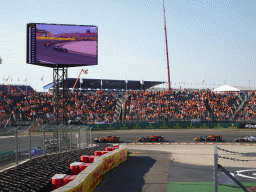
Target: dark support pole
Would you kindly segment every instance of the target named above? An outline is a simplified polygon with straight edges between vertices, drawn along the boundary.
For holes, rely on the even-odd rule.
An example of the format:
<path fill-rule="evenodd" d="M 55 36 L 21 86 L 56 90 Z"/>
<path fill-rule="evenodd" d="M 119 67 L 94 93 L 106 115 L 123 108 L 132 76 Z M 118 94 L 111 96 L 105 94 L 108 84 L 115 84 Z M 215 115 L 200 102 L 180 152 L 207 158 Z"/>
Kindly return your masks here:
<path fill-rule="evenodd" d="M 43 154 L 46 155 L 46 152 L 45 149 L 46 151 L 45 146 L 45 129 L 46 125 L 44 125 L 43 128 Z"/>
<path fill-rule="evenodd" d="M 222 170 L 220 171 L 222 171 L 228 176 L 236 183 L 240 186 L 238 187 L 241 187 L 245 192 L 246 190 L 246 188 L 235 178 L 225 169 L 220 165 L 218 163 L 218 168 Z"/>
<path fill-rule="evenodd" d="M 72 151 L 72 129 L 74 125 L 71 125 L 70 128 L 70 151 Z"/>
<path fill-rule="evenodd" d="M 68 92 L 67 81 L 67 73 L 68 69 L 63 67 L 62 68 L 56 67 L 53 70 L 53 95 L 54 115 L 54 124 L 57 125 L 61 124 L 66 125 L 67 123 L 67 96 Z M 61 108 L 61 112 L 59 111 Z"/>
<path fill-rule="evenodd" d="M 0 111 L 0 130 L 2 127 L 2 118 L 1 120 L 2 116 L 2 113 Z"/>
<path fill-rule="evenodd" d="M 30 131 L 31 128 L 28 129 L 29 133 L 29 159 L 31 159 L 31 147 L 32 143 L 31 138 L 31 129 Z"/>
<path fill-rule="evenodd" d="M 214 144 L 214 192 L 218 192 L 218 180 L 217 176 L 218 178 L 217 172 L 218 174 L 218 157 L 217 148 L 217 144 Z"/>

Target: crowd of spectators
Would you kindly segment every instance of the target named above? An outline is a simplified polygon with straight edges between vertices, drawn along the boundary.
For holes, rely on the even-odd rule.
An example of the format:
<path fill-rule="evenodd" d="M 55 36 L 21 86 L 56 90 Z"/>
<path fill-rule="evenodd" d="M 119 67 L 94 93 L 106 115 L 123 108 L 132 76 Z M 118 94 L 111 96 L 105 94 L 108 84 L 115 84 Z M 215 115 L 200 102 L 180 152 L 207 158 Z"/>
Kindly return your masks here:
<path fill-rule="evenodd" d="M 241 103 L 241 99 L 238 97 L 238 93 L 226 92 L 228 93 L 218 93 L 210 92 L 212 93 L 208 93 L 204 94 L 204 98 L 208 100 L 208 105 L 209 105 L 214 116 L 217 121 L 224 120 L 229 120 L 232 116 L 232 115 L 235 110 L 235 106 L 240 104 Z"/>
<path fill-rule="evenodd" d="M 6 117 L 8 112 L 12 119 L 16 121 L 35 121 L 39 122 L 45 120 L 49 121 L 53 119 L 53 99 L 52 95 L 48 94 L 42 94 L 34 92 L 30 94 L 9 94 L 3 95 L 4 103 L 0 101 L 1 119 L 5 119 L 5 121 L 1 123 L 6 123 Z M 87 121 L 113 121 L 113 119 L 116 103 L 116 99 L 114 98 L 114 94 L 110 92 L 104 93 L 102 91 L 98 91 L 95 93 L 80 93 L 82 92 L 68 94 L 67 100 L 63 100 L 63 102 L 67 102 L 67 118 L 74 120 L 81 120 L 82 118 Z M 62 108 L 60 108 L 58 112 L 61 113 Z"/>
<path fill-rule="evenodd" d="M 247 102 L 242 109 L 236 112 L 237 107 L 241 104 L 242 100 L 238 93 L 214 93 L 210 91 L 194 90 L 180 90 L 170 93 L 163 91 L 127 91 L 125 94 L 126 100 L 122 106 L 122 120 L 140 120 L 144 121 L 167 120 L 209 120 L 229 120 L 234 113 L 236 120 L 251 120 L 255 118 L 256 97 L 254 92 L 249 93 Z M 0 96 L 2 99 L 0 102 L 0 110 L 2 123 L 4 124 L 10 116 L 16 121 L 36 121 L 40 122 L 44 120 L 49 121 L 53 119 L 53 97 L 49 94 L 42 94 L 35 92 L 30 93 L 26 92 L 21 93 L 14 87 L 7 87 L 9 92 L 0 91 Z M 63 102 L 67 102 L 67 118 L 73 120 L 81 120 L 97 122 L 112 122 L 116 108 L 117 101 L 113 92 L 104 92 L 100 91 L 92 92 L 84 92 L 70 93 Z M 60 107 L 58 113 L 62 112 Z"/>
<path fill-rule="evenodd" d="M 165 91 L 162 92 L 158 91 L 151 91 L 141 92 L 135 91 L 127 92 L 126 95 L 127 101 L 123 104 L 124 112 L 123 120 L 133 120 L 144 119 L 148 120 L 165 119 L 180 120 L 203 119 L 208 119 L 210 118 L 205 105 L 204 100 L 200 91 L 194 90 L 185 90 L 181 93 L 180 91 L 169 94 Z"/>
<path fill-rule="evenodd" d="M 86 120 L 89 121 L 104 121 L 109 122 L 113 121 L 113 118 L 115 110 L 116 104 L 116 100 L 114 96 L 114 93 L 110 92 L 104 93 L 101 91 L 96 91 L 96 93 L 83 93 L 79 92 L 78 94 L 70 94 L 70 101 L 74 101 L 74 105 L 68 105 L 68 117 L 80 117 L 86 115 Z"/>

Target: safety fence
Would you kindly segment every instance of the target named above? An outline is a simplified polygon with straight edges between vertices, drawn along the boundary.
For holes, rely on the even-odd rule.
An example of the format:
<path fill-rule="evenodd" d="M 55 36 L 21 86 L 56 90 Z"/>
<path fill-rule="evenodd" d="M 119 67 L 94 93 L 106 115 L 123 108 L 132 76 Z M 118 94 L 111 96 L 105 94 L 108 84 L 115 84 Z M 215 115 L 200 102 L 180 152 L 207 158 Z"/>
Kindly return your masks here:
<path fill-rule="evenodd" d="M 37 157 L 37 156 L 55 153 L 67 151 L 71 151 L 75 149 L 84 148 L 92 146 L 92 141 L 90 133 L 92 129 L 88 126 L 80 125 L 81 126 L 69 125 L 50 125 L 36 126 L 30 125 L 32 126 L 7 128 L 2 135 L 6 136 L 0 136 L 0 170 L 4 169 L 12 165 L 18 165 L 20 162 Z"/>
<path fill-rule="evenodd" d="M 248 191 L 249 188 L 255 188 L 256 190 L 256 185 L 255 181 L 256 177 L 256 168 L 255 170 L 256 163 L 256 159 L 255 146 L 253 145 L 246 144 L 242 146 L 236 145 L 214 145 L 214 170 L 215 170 L 214 174 L 215 192 L 217 192 L 219 186 L 226 186 L 232 188 L 236 188 L 237 191 Z"/>

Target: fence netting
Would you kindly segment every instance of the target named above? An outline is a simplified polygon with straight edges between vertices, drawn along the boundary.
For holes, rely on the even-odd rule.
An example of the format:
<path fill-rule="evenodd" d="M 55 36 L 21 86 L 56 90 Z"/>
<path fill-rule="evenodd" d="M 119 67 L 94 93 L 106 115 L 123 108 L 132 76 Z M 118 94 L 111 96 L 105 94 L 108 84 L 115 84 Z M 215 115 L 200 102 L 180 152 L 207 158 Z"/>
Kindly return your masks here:
<path fill-rule="evenodd" d="M 246 187 L 256 186 L 256 167 L 255 169 L 256 163 L 256 146 L 247 144 L 243 145 L 217 145 L 218 159 L 218 164 L 220 165 L 218 168 L 218 185 L 227 186 L 232 188 L 236 188 L 239 191 L 245 191 Z"/>
<path fill-rule="evenodd" d="M 90 136 L 89 131 L 91 131 L 90 127 L 82 125 L 49 125 L 36 125 L 12 127 L 6 129 L 2 135 L 0 141 L 0 171 L 6 168 L 20 163 L 27 160 L 35 158 L 38 156 L 56 153 L 65 151 L 69 151 L 80 148 L 85 148 L 91 146 Z"/>

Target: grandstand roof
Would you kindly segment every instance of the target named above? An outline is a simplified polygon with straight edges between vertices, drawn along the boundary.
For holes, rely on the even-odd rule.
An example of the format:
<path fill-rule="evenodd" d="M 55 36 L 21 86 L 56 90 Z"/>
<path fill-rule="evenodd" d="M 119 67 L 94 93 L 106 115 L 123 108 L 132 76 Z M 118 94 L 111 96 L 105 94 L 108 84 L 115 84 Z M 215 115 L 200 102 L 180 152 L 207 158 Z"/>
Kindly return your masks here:
<path fill-rule="evenodd" d="M 102 79 L 102 89 L 111 89 L 126 90 L 126 85 L 125 80 L 114 80 Z M 81 88 L 84 89 L 101 89 L 101 79 L 82 79 L 83 81 L 82 85 L 81 83 Z M 130 90 L 141 90 L 141 81 L 126 80 L 128 81 L 127 85 L 127 89 Z M 142 87 L 144 90 L 163 83 L 162 81 L 144 81 L 144 83 Z M 68 78 L 68 84 L 67 82 L 68 88 L 73 88 L 74 85 L 76 81 L 76 78 Z M 44 86 L 44 90 L 48 89 L 53 87 L 53 82 Z M 75 88 L 80 88 L 80 81 L 79 79 Z"/>

